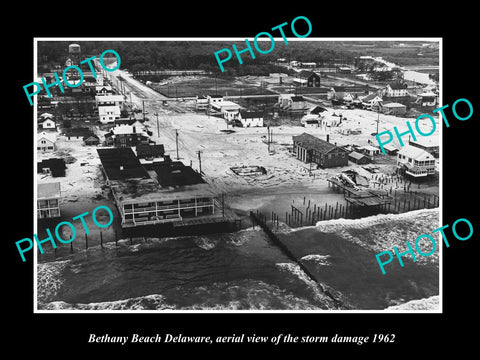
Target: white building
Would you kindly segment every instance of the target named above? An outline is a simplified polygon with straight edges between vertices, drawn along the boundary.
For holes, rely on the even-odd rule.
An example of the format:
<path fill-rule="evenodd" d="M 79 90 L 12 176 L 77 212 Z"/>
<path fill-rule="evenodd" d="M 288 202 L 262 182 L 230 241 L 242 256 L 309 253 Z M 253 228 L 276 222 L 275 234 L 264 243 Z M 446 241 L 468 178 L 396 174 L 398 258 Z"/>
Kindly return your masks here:
<path fill-rule="evenodd" d="M 111 86 L 112 85 L 96 85 L 95 88 L 96 95 L 104 95 L 113 94 L 113 90 Z"/>
<path fill-rule="evenodd" d="M 238 120 L 241 122 L 243 127 L 263 127 L 263 125 L 264 117 L 262 112 L 244 111 L 239 111 L 239 112 L 236 118 Z"/>
<path fill-rule="evenodd" d="M 41 125 L 43 129 L 56 129 L 56 124 L 54 120 L 50 118 L 46 118 L 42 123 Z"/>
<path fill-rule="evenodd" d="M 207 103 L 211 104 L 223 101 L 223 96 L 221 95 L 208 95 L 207 98 Z"/>
<path fill-rule="evenodd" d="M 59 204 L 61 195 L 60 188 L 60 182 L 55 182 L 53 183 L 41 183 L 37 185 L 37 213 L 39 219 L 46 218 L 51 218 L 60 217 L 60 209 Z"/>
<path fill-rule="evenodd" d="M 397 167 L 400 171 L 405 173 L 414 177 L 423 177 L 435 174 L 435 164 L 436 162 L 433 155 L 422 149 L 411 145 L 406 145 L 397 153 Z"/>
<path fill-rule="evenodd" d="M 99 106 L 103 106 L 118 105 L 118 106 L 124 103 L 124 99 L 122 95 L 114 95 L 109 94 L 105 95 L 96 95 L 95 97 L 96 105 Z"/>
<path fill-rule="evenodd" d="M 114 119 L 119 119 L 121 114 L 120 107 L 117 105 L 109 106 L 99 106 L 99 109 L 98 107 L 100 122 L 103 124 L 112 123 L 116 120 Z"/>
<path fill-rule="evenodd" d="M 408 96 L 407 87 L 408 86 L 401 84 L 397 83 L 393 83 L 391 84 L 387 84 L 386 88 L 385 89 L 385 95 L 389 97 L 401 97 Z"/>
<path fill-rule="evenodd" d="M 55 137 L 52 135 L 45 132 L 41 132 L 43 133 L 38 134 L 37 145 L 37 150 L 46 151 L 54 151 L 55 149 Z"/>
<path fill-rule="evenodd" d="M 363 107 L 369 110 L 372 110 L 377 108 L 383 104 L 383 101 L 381 97 L 374 93 L 361 98 L 360 100 L 361 100 Z"/>

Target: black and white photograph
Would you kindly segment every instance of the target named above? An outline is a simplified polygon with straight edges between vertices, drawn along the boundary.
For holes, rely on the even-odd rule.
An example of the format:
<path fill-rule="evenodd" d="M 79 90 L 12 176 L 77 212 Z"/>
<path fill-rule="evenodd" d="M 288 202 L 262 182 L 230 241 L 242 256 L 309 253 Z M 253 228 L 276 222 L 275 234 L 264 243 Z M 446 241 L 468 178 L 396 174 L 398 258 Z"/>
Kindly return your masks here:
<path fill-rule="evenodd" d="M 29 92 L 42 88 L 36 97 L 37 238 L 48 239 L 48 228 L 56 245 L 46 240 L 36 251 L 37 311 L 383 311 L 441 312 L 439 251 L 427 236 L 414 244 L 416 238 L 440 227 L 442 121 L 438 113 L 432 113 L 441 103 L 441 39 L 349 39 L 293 38 L 286 44 L 281 38 L 230 39 L 99 39 L 36 39 L 37 77 Z M 414 252 L 408 253 L 407 240 L 411 241 Z"/>
<path fill-rule="evenodd" d="M 4 137 L 3 188 L 6 195 L 3 217 L 5 271 L 3 293 L 6 352 L 33 348 L 35 358 L 78 357 L 191 357 L 261 356 L 330 357 L 409 354 L 415 358 L 437 356 L 451 350 L 466 353 L 476 345 L 477 331 L 468 327 L 474 317 L 478 246 L 477 169 L 478 102 L 474 13 L 473 5 L 407 2 L 321 3 L 105 3 L 29 3 L 5 12 L 3 53 Z"/>

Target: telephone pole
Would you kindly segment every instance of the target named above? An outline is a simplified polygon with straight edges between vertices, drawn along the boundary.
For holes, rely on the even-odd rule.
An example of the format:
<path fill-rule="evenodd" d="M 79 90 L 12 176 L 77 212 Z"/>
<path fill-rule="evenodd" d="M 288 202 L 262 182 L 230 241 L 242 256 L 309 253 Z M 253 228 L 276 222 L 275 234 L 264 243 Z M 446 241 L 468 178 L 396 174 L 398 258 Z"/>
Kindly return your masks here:
<path fill-rule="evenodd" d="M 155 112 L 154 115 L 156 116 L 157 124 L 157 135 L 158 139 L 160 137 L 159 132 L 159 125 L 158 114 L 159 116 L 158 112 Z"/>
<path fill-rule="evenodd" d="M 202 173 L 201 160 L 201 152 L 203 152 L 199 150 L 197 151 L 199 162 L 199 170 L 200 174 Z"/>
<path fill-rule="evenodd" d="M 175 129 L 176 135 L 176 146 L 177 160 L 179 160 L 179 156 L 178 141 L 178 129 Z"/>

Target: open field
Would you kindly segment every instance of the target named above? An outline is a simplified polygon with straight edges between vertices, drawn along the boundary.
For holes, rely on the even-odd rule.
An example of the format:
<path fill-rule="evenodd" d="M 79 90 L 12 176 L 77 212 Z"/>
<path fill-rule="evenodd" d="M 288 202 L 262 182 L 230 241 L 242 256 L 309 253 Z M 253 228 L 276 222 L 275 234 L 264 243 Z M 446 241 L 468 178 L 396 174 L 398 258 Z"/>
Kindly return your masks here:
<path fill-rule="evenodd" d="M 184 77 L 180 79 L 170 79 L 160 83 L 152 83 L 151 87 L 155 90 L 167 97 L 194 97 L 198 95 L 215 94 L 229 96 L 237 96 L 263 94 L 274 94 L 274 93 L 261 86 L 253 82 L 251 84 L 248 80 L 228 79 L 223 79 L 208 77 L 202 77 L 196 76 L 194 77 Z"/>

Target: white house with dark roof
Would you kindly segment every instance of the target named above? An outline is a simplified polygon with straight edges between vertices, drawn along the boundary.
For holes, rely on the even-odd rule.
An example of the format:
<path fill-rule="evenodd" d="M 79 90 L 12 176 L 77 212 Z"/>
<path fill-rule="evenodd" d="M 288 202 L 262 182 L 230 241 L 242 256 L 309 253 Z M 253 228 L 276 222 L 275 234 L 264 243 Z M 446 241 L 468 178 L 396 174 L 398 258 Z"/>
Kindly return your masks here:
<path fill-rule="evenodd" d="M 238 120 L 241 122 L 243 127 L 263 127 L 263 125 L 264 117 L 262 112 L 248 111 L 239 111 L 239 112 L 236 118 Z"/>
<path fill-rule="evenodd" d="M 387 84 L 385 88 L 385 96 L 392 97 L 403 97 L 408 96 L 407 88 L 407 84 L 394 83 Z"/>
<path fill-rule="evenodd" d="M 397 167 L 399 171 L 406 174 L 417 178 L 435 174 L 436 167 L 436 163 L 435 159 L 433 155 L 422 149 L 411 145 L 406 145 L 398 151 L 397 156 Z"/>
<path fill-rule="evenodd" d="M 51 129 L 55 130 L 56 129 L 56 125 L 55 121 L 51 118 L 46 118 L 42 120 L 42 119 L 39 120 L 41 124 L 40 126 L 44 129 Z"/>
<path fill-rule="evenodd" d="M 360 98 L 360 99 L 364 108 L 371 110 L 382 106 L 383 104 L 383 100 L 380 96 L 375 93 L 373 93 Z"/>

